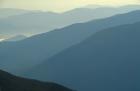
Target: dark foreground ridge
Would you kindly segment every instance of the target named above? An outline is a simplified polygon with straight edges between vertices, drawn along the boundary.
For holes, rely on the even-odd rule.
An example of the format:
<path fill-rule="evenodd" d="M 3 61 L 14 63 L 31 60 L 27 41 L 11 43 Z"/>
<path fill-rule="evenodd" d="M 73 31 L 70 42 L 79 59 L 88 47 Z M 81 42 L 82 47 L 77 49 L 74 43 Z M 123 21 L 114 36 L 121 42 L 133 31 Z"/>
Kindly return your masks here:
<path fill-rule="evenodd" d="M 15 76 L 7 72 L 0 70 L 0 91 L 74 91 L 70 89 L 60 85 L 54 83 L 48 82 L 42 82 L 35 80 L 27 79 Z"/>

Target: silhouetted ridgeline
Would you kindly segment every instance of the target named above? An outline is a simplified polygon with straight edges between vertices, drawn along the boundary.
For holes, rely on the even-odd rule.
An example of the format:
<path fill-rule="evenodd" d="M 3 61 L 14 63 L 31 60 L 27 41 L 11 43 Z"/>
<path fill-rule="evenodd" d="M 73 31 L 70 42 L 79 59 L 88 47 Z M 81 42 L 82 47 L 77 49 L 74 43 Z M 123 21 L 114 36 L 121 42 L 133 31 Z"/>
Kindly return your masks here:
<path fill-rule="evenodd" d="M 28 79 L 17 77 L 13 75 L 8 73 L 1 70 L 0 71 L 0 85 L 1 89 L 0 91 L 74 91 L 70 89 L 60 85 L 54 83 L 46 82 L 42 82 L 35 80 Z"/>

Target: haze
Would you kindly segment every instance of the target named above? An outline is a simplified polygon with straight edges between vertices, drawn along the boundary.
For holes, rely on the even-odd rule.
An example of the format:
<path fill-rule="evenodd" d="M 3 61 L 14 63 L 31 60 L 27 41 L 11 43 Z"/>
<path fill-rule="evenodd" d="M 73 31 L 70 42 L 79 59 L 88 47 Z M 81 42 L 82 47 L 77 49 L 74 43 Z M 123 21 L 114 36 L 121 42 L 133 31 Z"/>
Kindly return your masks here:
<path fill-rule="evenodd" d="M 93 4 L 94 5 L 98 5 L 113 6 L 119 6 L 133 4 L 139 4 L 139 0 L 3 0 L 3 2 L 1 2 L 1 7 L 6 8 L 16 8 L 23 9 L 36 10 L 51 11 L 57 12 L 61 12 L 76 8 L 84 6 Z"/>

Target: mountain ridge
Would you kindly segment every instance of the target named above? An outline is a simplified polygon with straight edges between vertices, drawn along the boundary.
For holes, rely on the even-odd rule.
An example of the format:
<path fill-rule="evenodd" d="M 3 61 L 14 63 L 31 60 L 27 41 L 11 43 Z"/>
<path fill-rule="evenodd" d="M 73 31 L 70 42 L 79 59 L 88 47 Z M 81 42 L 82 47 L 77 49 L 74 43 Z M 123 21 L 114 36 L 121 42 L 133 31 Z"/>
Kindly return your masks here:
<path fill-rule="evenodd" d="M 12 37 L 11 37 L 7 39 L 2 40 L 5 42 L 12 42 L 19 41 L 23 40 L 27 38 L 25 35 L 17 35 Z"/>
<path fill-rule="evenodd" d="M 126 24 L 133 23 L 140 21 L 139 15 L 140 17 L 140 11 L 133 11 L 135 12 L 127 13 L 128 14 L 117 15 L 106 19 L 102 19 L 85 23 L 75 24 L 68 27 L 56 30 L 46 33 L 34 36 L 31 37 L 21 41 L 13 43 L 1 43 L 0 46 L 0 57 L 2 61 L 1 60 L 0 68 L 12 73 L 19 74 L 24 70 L 41 63 L 44 59 L 49 58 L 58 53 L 72 46 L 72 45 L 76 45 L 77 43 L 81 42 L 87 38 L 95 33 L 104 29 L 112 27 Z"/>
<path fill-rule="evenodd" d="M 2 34 L 8 35 L 9 34 L 16 34 L 14 33 L 21 34 L 37 34 L 47 32 L 53 30 L 53 29 L 62 28 L 75 23 L 79 23 L 88 22 L 88 21 L 98 19 L 110 17 L 117 14 L 123 13 L 127 13 L 129 12 L 137 9 L 136 6 L 129 6 L 125 7 L 125 6 L 121 8 L 107 7 L 102 7 L 94 9 L 83 8 L 73 9 L 73 10 L 62 13 L 45 12 L 41 11 L 34 11 L 28 12 L 22 15 L 18 15 L 6 18 L 7 19 L 0 19 L 0 22 L 1 30 L 4 30 L 0 32 Z M 9 26 L 8 28 L 5 26 Z M 133 9 L 133 7 L 135 8 Z M 122 9 L 123 8 L 125 9 Z"/>
<path fill-rule="evenodd" d="M 28 72 L 32 72 L 29 76 L 29 74 L 25 76 L 29 77 L 32 77 L 36 79 L 52 81 L 67 85 L 80 91 L 90 90 L 95 91 L 101 91 L 105 90 L 110 91 L 114 90 L 117 91 L 126 91 L 124 90 L 131 91 L 136 91 L 140 90 L 139 86 L 134 84 L 138 84 L 140 81 L 139 77 L 140 73 L 137 71 L 140 69 L 139 64 L 140 64 L 139 59 L 140 59 L 139 55 L 140 51 L 139 45 L 140 46 L 139 40 L 140 30 L 139 32 L 140 26 L 140 22 L 136 23 L 123 25 L 111 28 L 106 29 L 103 31 L 98 32 L 84 41 L 67 49 L 66 49 L 58 54 L 49 59 L 44 60 L 44 63 L 41 64 L 37 66 L 38 67 Z M 43 76 L 47 75 L 48 77 L 46 78 Z M 67 80 L 69 77 L 69 81 Z"/>

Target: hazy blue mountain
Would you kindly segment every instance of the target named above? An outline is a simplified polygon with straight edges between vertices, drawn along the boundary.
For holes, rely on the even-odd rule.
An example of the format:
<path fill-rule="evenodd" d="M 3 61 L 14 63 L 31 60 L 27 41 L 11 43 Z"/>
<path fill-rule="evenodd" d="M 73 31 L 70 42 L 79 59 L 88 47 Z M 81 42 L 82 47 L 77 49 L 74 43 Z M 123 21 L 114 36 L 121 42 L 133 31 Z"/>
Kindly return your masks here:
<path fill-rule="evenodd" d="M 25 35 L 17 35 L 15 36 L 14 36 L 4 40 L 4 41 L 11 42 L 19 41 L 23 40 L 27 38 Z"/>
<path fill-rule="evenodd" d="M 140 10 L 140 5 L 129 5 L 117 7 L 113 7 L 101 6 L 98 5 L 94 7 L 94 4 L 93 6 L 91 5 L 87 6 L 86 7 L 90 9 L 94 9 L 96 10 L 101 9 L 102 11 L 102 8 L 104 13 L 104 10 L 108 9 L 107 8 L 111 10 L 112 8 L 112 13 L 114 9 L 114 12 L 119 13 L 124 13 L 136 10 Z M 93 7 L 94 8 L 92 8 L 92 7 Z M 96 7 L 98 8 L 95 8 Z M 111 14 L 111 11 L 110 12 Z"/>
<path fill-rule="evenodd" d="M 93 20 L 98 19 L 109 17 L 117 14 L 131 12 L 129 11 L 137 10 L 139 6 L 133 5 L 135 6 L 126 6 L 118 8 L 110 7 L 101 7 L 93 9 L 86 8 L 80 8 L 74 9 L 70 11 L 66 12 L 60 14 L 51 12 L 33 11 L 27 13 L 14 16 L 3 19 L 0 19 L 0 34 L 6 34 L 4 35 L 13 34 L 18 34 L 16 35 L 23 34 L 36 34 L 50 31 L 54 29 L 60 28 L 76 23 L 81 23 Z M 7 27 L 8 26 L 10 27 Z"/>
<path fill-rule="evenodd" d="M 98 32 L 81 43 L 65 50 L 41 64 L 35 67 L 31 70 L 29 72 L 28 77 L 37 78 L 35 79 L 53 81 L 76 89 L 79 91 L 139 91 L 140 89 L 139 85 L 140 81 L 140 71 L 139 73 L 140 67 L 140 55 L 139 57 L 140 51 L 140 22 L 133 24 L 123 25 L 116 27 L 107 29 L 103 31 Z"/>
<path fill-rule="evenodd" d="M 84 40 L 90 36 L 98 31 L 103 30 L 103 29 L 112 27 L 125 24 L 134 23 L 140 21 L 140 11 L 135 11 L 130 13 L 118 15 L 109 18 L 93 21 L 87 23 L 75 24 L 68 27 L 56 30 L 46 33 L 34 36 L 18 42 L 12 43 L 4 42 L 0 44 L 0 60 L 1 58 L 0 64 L 0 68 L 4 69 L 10 72 L 16 73 L 21 72 L 31 67 L 39 64 L 46 59 L 49 58 L 65 49 L 70 47 Z"/>
<path fill-rule="evenodd" d="M 76 23 L 74 22 L 79 23 L 80 23 L 89 21 L 97 19 L 109 17 L 119 13 L 119 12 L 116 11 L 115 8 L 111 7 L 105 7 L 101 8 L 92 9 L 84 8 L 77 8 L 67 12 L 65 12 L 63 16 L 65 16 L 71 18 L 71 20 L 70 18 L 71 22 Z"/>
<path fill-rule="evenodd" d="M 129 9 L 133 10 L 140 9 L 140 5 L 133 4 L 129 4 L 131 5 L 127 5 L 118 7 L 115 7 L 114 5 L 114 8 L 119 8 L 129 10 Z M 113 6 L 109 6 L 99 5 L 94 5 L 90 4 L 92 5 L 88 5 L 83 8 L 95 9 L 100 8 L 108 7 L 112 8 Z"/>
<path fill-rule="evenodd" d="M 12 16 L 24 14 L 30 11 L 20 9 L 16 9 L 6 8 L 0 8 L 0 19 L 5 18 Z"/>
<path fill-rule="evenodd" d="M 4 71 L 0 70 L 0 90 L 3 91 L 74 91 L 70 89 L 55 83 L 49 82 L 43 82 L 35 80 L 22 78 L 20 77 L 18 77 Z"/>
<path fill-rule="evenodd" d="M 121 12 L 126 11 L 127 12 L 128 10 L 128 12 L 132 10 L 132 11 L 135 10 L 140 10 L 140 5 L 125 5 L 127 6 L 122 6 L 120 7 L 120 11 L 123 11 Z"/>
<path fill-rule="evenodd" d="M 15 34 L 29 34 L 40 33 L 43 31 L 41 30 L 47 31 L 48 29 L 52 29 L 52 26 L 55 26 L 56 29 L 56 24 L 58 24 L 58 21 L 57 23 L 56 18 L 58 18 L 58 14 L 50 12 L 43 12 L 39 11 L 37 12 L 31 12 L 24 14 L 16 16 L 14 16 L 3 19 L 0 20 L 1 31 L 0 32 L 2 34 L 12 34 L 10 35 Z M 8 26 L 10 27 L 7 27 Z"/>

